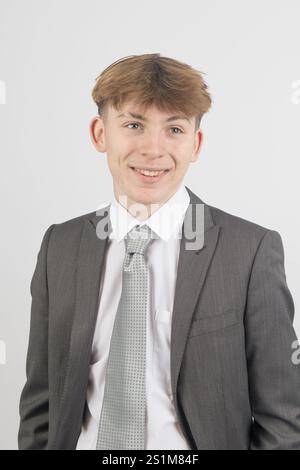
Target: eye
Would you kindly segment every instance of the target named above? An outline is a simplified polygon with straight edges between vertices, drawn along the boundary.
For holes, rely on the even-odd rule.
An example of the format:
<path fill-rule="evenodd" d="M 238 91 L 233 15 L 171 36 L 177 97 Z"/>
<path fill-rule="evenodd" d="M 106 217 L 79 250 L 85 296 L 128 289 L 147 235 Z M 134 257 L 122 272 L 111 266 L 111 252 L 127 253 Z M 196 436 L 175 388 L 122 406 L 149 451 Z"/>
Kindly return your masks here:
<path fill-rule="evenodd" d="M 182 130 L 180 128 L 176 127 L 172 127 L 171 129 L 176 129 L 180 131 L 179 133 L 182 133 Z M 174 133 L 177 134 L 178 134 L 178 132 Z"/>
<path fill-rule="evenodd" d="M 140 125 L 137 123 L 129 123 L 131 124 L 127 124 L 126 127 L 128 127 L 130 125 Z"/>
<path fill-rule="evenodd" d="M 180 132 L 175 132 L 175 134 L 179 134 L 184 132 L 179 128 L 177 127 L 173 127 L 170 129 L 178 129 L 176 130 Z M 137 123 L 130 123 L 128 124 L 124 127 L 133 126 L 138 126 L 141 124 Z"/>

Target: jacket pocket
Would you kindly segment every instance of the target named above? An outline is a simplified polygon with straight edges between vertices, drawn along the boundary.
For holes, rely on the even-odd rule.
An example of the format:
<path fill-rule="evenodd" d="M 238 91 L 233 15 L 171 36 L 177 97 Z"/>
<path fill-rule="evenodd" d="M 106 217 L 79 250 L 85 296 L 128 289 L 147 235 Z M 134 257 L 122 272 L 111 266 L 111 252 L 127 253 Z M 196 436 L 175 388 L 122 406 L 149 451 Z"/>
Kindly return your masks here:
<path fill-rule="evenodd" d="M 203 334 L 220 330 L 222 330 L 228 327 L 233 326 L 237 324 L 241 321 L 237 315 L 236 310 L 232 309 L 229 309 L 220 314 L 208 316 L 204 316 L 196 319 L 192 321 L 190 329 L 189 337 L 197 336 Z"/>

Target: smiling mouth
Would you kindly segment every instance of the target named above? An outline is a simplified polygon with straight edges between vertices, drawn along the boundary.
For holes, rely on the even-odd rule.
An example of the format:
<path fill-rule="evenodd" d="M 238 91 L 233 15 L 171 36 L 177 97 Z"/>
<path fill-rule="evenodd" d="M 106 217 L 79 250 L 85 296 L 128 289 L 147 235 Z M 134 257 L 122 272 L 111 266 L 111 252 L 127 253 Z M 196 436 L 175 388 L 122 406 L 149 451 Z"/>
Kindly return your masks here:
<path fill-rule="evenodd" d="M 129 167 L 132 169 L 137 172 L 147 176 L 157 176 L 165 172 L 167 172 L 170 170 L 168 169 L 145 169 L 134 167 Z"/>
<path fill-rule="evenodd" d="M 169 169 L 165 170 L 160 170 L 156 171 L 152 170 L 144 170 L 134 167 L 130 167 L 130 168 L 134 173 L 141 181 L 149 183 L 153 183 L 158 181 L 162 178 L 170 171 Z"/>

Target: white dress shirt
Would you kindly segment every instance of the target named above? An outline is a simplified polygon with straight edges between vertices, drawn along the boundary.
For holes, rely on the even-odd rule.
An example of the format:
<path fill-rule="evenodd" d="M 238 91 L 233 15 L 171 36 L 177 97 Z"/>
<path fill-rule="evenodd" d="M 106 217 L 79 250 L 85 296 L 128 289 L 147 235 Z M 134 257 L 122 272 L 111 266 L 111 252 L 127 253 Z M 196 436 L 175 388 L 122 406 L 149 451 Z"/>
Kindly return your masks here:
<path fill-rule="evenodd" d="M 112 331 L 122 289 L 122 272 L 125 255 L 124 237 L 134 226 L 146 224 L 160 237 L 152 240 L 145 253 L 145 260 L 149 270 L 149 301 L 147 309 L 146 408 L 145 449 L 191 449 L 180 429 L 173 403 L 170 370 L 170 342 L 173 305 L 183 219 L 191 198 L 182 183 L 176 193 L 146 220 L 140 221 L 132 216 L 116 199 L 113 195 L 110 207 L 110 216 L 112 231 L 109 237 L 100 285 L 100 298 L 98 315 L 94 334 L 89 371 L 89 379 L 81 433 L 77 443 L 77 450 L 96 450 L 98 428 L 104 392 L 106 368 Z M 105 207 L 110 203 L 100 205 Z"/>

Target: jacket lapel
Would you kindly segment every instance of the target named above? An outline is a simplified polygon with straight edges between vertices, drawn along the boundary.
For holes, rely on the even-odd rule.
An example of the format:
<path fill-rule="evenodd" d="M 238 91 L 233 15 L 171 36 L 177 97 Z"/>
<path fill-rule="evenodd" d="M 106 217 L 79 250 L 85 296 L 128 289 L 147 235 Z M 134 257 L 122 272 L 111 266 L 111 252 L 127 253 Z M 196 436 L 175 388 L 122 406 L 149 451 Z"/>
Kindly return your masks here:
<path fill-rule="evenodd" d="M 184 433 L 187 439 L 189 439 L 188 435 L 185 431 L 185 427 L 180 412 L 180 407 L 177 394 L 179 374 L 192 317 L 206 277 L 208 269 L 214 254 L 218 238 L 220 227 L 214 224 L 209 207 L 205 204 L 188 188 L 187 189 L 190 195 L 190 204 L 188 208 L 184 219 L 181 240 L 174 300 L 172 317 L 170 362 L 171 366 L 171 383 L 174 400 L 174 405 Z M 191 214 L 196 212 L 196 206 L 201 204 L 203 211 L 201 217 L 203 217 L 202 232 L 202 246 L 195 250 L 187 249 L 188 243 L 192 238 L 190 223 L 186 224 L 191 218 Z"/>

